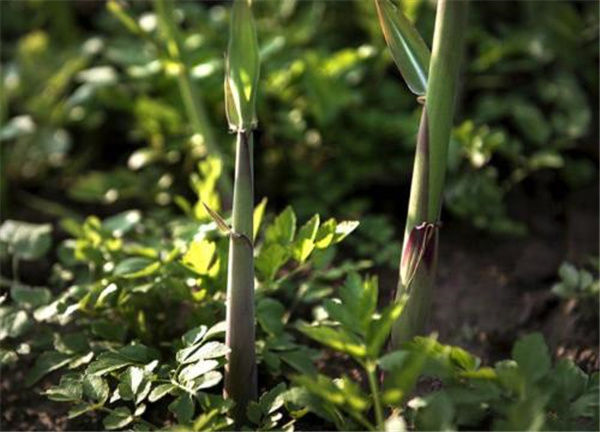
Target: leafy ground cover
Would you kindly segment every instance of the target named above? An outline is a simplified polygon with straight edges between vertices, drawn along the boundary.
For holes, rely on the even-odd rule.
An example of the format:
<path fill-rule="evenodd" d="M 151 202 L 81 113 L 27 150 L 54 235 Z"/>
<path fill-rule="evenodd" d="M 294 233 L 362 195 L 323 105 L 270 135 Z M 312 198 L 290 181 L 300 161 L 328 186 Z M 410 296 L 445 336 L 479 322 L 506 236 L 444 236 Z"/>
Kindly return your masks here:
<path fill-rule="evenodd" d="M 391 430 L 417 429 L 598 430 L 598 130 L 597 15 L 592 4 L 555 2 L 542 10 L 534 3 L 472 3 L 456 124 L 450 146 L 438 279 L 427 334 L 391 352 L 386 343 L 391 324 L 403 311 L 403 303 L 393 304 L 419 108 L 394 70 L 371 2 L 254 2 L 262 64 L 257 103 L 259 127 L 255 135 L 256 206 L 254 212 L 256 323 L 259 398 L 246 409 L 246 429 Z M 2 427 L 7 430 L 232 429 L 232 401 L 223 398 L 225 297 L 228 239 L 202 203 L 226 217 L 232 201 L 222 180 L 232 177 L 233 141 L 226 131 L 222 86 L 230 4 L 177 2 L 174 29 L 165 32 L 153 3 L 23 2 L 2 2 L 1 193 L 2 198 L 0 308 Z M 399 2 L 427 40 L 431 40 L 435 8 L 427 2 Z"/>

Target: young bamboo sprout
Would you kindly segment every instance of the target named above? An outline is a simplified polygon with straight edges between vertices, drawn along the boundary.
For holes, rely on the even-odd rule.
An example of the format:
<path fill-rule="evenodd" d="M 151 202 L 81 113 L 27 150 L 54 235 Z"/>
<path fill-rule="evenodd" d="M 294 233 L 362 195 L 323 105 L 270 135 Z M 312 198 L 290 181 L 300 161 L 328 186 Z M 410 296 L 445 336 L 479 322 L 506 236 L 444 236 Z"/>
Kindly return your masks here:
<path fill-rule="evenodd" d="M 257 36 L 249 0 L 235 0 L 231 11 L 230 37 L 226 61 L 225 86 L 226 112 L 230 129 L 236 133 L 236 154 L 232 219 L 232 232 L 230 239 L 226 312 L 227 318 L 226 344 L 230 349 L 225 370 L 225 396 L 235 401 L 234 415 L 237 426 L 244 422 L 247 403 L 257 397 L 255 350 L 254 305 L 253 221 L 253 148 L 252 129 L 256 126 L 255 105 L 257 84 L 259 73 L 259 56 Z"/>
<path fill-rule="evenodd" d="M 406 308 L 392 329 L 392 346 L 396 348 L 423 331 L 429 312 L 437 264 L 438 231 L 446 167 L 446 161 L 452 121 L 457 78 L 462 50 L 467 4 L 466 0 L 438 0 L 432 51 L 430 62 L 427 48 L 418 33 L 389 0 L 375 0 L 381 27 L 393 57 L 410 89 L 420 97 L 425 95 L 418 136 L 401 260 L 396 298 L 408 297 Z"/>

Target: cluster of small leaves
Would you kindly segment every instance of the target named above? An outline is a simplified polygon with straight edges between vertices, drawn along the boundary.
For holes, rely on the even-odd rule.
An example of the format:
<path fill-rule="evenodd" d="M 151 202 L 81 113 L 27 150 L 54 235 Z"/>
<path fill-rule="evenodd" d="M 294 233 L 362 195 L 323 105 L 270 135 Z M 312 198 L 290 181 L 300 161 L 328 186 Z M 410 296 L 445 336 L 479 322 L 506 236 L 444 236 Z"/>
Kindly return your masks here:
<path fill-rule="evenodd" d="M 292 376 L 293 387 L 285 394 L 291 415 L 299 417 L 310 411 L 341 430 L 376 429 L 377 409 L 387 418 L 383 426 L 388 430 L 455 430 L 459 428 L 493 428 L 497 430 L 570 430 L 577 429 L 596 430 L 598 426 L 599 391 L 598 372 L 588 376 L 570 360 L 562 359 L 552 368 L 550 355 L 541 335 L 534 334 L 523 337 L 514 346 L 511 360 L 500 361 L 493 367 L 482 367 L 478 358 L 458 347 L 442 345 L 433 337 L 419 337 L 396 351 L 381 356 L 381 350 L 388 336 L 391 325 L 402 312 L 402 303 L 392 305 L 376 314 L 377 294 L 376 281 L 372 279 L 361 280 L 357 275 L 350 275 L 339 291 L 340 299 L 323 301 L 323 310 L 314 312 L 320 318 L 312 325 L 299 322 L 298 329 L 310 338 L 335 351 L 349 355 L 372 378 L 378 369 L 386 375 L 380 385 L 372 381 L 369 395 L 347 375 L 334 379 L 322 374 Z M 422 396 L 410 398 L 418 379 L 422 375 L 442 381 L 442 388 Z"/>
<path fill-rule="evenodd" d="M 599 389 L 598 372 L 588 376 L 569 359 L 561 359 L 553 367 L 548 349 L 541 335 L 535 333 L 523 337 L 516 342 L 512 351 L 512 359 L 497 362 L 494 367 L 480 367 L 480 360 L 463 350 L 436 343 L 431 350 L 431 339 L 417 338 L 407 349 L 413 352 L 422 352 L 426 345 L 429 352 L 422 373 L 440 379 L 444 388 L 424 396 L 413 398 L 408 402 L 406 417 L 418 430 L 439 430 L 461 428 L 492 428 L 496 430 L 598 430 Z"/>
<path fill-rule="evenodd" d="M 2 307 L 1 336 L 14 346 L 2 352 L 3 362 L 15 362 L 20 354 L 35 354 L 35 363 L 26 378 L 26 386 L 36 385 L 49 374 L 58 371 L 60 382 L 44 391 L 50 399 L 70 403 L 69 419 L 94 411 L 101 414 L 105 429 L 138 428 L 156 428 L 164 424 L 170 411 L 180 425 L 197 430 L 225 429 L 231 422 L 227 415 L 232 405 L 210 390 L 222 381 L 221 368 L 228 348 L 215 338 L 222 338 L 224 312 L 227 239 L 218 233 L 217 225 L 202 205 L 206 199 L 218 210 L 220 203 L 214 190 L 221 167 L 209 158 L 199 165 L 199 174 L 191 181 L 198 198 L 194 206 L 181 197 L 179 204 L 186 214 L 182 217 L 157 213 L 144 216 L 139 210 L 130 210 L 102 220 L 92 215 L 82 221 L 68 218 L 61 221 L 62 229 L 73 236 L 59 243 L 50 281 L 59 292 L 55 297 L 48 288 L 26 286 L 13 279 L 3 279 L 3 283 L 11 287 L 10 297 L 3 296 L 9 305 Z M 339 268 L 331 267 L 335 246 L 358 225 L 354 222 L 337 222 L 332 219 L 320 226 L 318 214 L 297 231 L 294 210 L 287 208 L 259 232 L 266 206 L 264 199 L 254 211 L 255 237 L 259 238 L 257 250 L 257 270 L 259 275 L 261 251 L 278 249 L 285 257 L 282 264 L 268 270 L 270 278 L 259 277 L 257 308 L 259 361 L 275 379 L 290 370 L 313 375 L 317 371 L 313 363 L 319 352 L 297 343 L 288 325 L 291 315 L 288 301 L 309 302 L 326 293 L 319 284 L 328 283 L 361 266 L 347 263 Z M 3 254 L 15 260 L 38 258 L 50 248 L 50 227 L 8 221 L 0 228 Z M 281 412 L 284 385 L 269 390 L 249 408 L 248 419 L 257 428 L 291 427 Z M 303 281 L 308 288 L 297 290 L 297 299 L 272 296 L 289 292 L 289 288 Z M 25 340 L 27 331 L 35 327 L 40 342 Z M 168 409 L 155 412 L 151 408 L 163 405 Z"/>
<path fill-rule="evenodd" d="M 0 286 L 10 288 L 10 298 L 13 303 L 7 303 L 8 295 L 3 289 L 0 298 L 0 341 L 4 344 L 0 351 L 0 364 L 4 365 L 16 362 L 19 355 L 25 355 L 29 353 L 33 346 L 43 344 L 48 334 L 32 334 L 32 320 L 43 320 L 43 306 L 49 302 L 52 296 L 51 291 L 44 287 L 31 287 L 19 282 L 19 264 L 23 261 L 35 261 L 45 256 L 51 245 L 51 226 L 47 224 L 34 224 L 11 220 L 5 220 L 0 227 L 0 261 L 12 261 L 12 280 L 0 274 Z"/>
<path fill-rule="evenodd" d="M 378 368 L 386 369 L 380 364 L 387 356 L 380 357 L 392 326 L 403 310 L 404 301 L 393 303 L 385 308 L 381 312 L 377 312 L 378 287 L 377 279 L 372 277 L 363 280 L 355 273 L 351 273 L 339 290 L 339 299 L 325 299 L 322 305 L 322 310 L 316 312 L 318 319 L 312 325 L 304 322 L 298 322 L 297 327 L 303 334 L 325 346 L 350 356 L 367 374 L 371 383 L 376 386 L 375 377 Z M 339 430 L 353 430 L 357 428 L 375 429 L 375 423 L 369 419 L 369 409 L 374 405 L 376 419 L 380 413 L 378 390 L 372 388 L 372 394 L 368 395 L 348 376 L 344 375 L 337 379 L 332 379 L 324 374 L 293 376 L 292 381 L 298 386 L 288 391 L 288 399 L 291 405 L 290 409 L 298 415 L 309 411 L 336 425 Z M 409 392 L 416 381 L 420 369 L 414 366 L 400 371 L 390 366 L 386 382 L 394 385 L 394 391 L 401 398 Z M 384 402 L 392 400 L 384 394 Z M 415 357 L 410 363 L 421 361 Z"/>
<path fill-rule="evenodd" d="M 563 298 L 570 299 L 597 299 L 600 292 L 600 282 L 597 273 L 595 275 L 584 268 L 578 269 L 572 263 L 565 262 L 560 266 L 558 274 L 561 280 L 552 286 L 552 292 Z"/>
<path fill-rule="evenodd" d="M 148 407 L 168 395 L 173 398 L 167 409 L 174 414 L 181 425 L 190 425 L 199 405 L 204 410 L 213 409 L 218 411 L 220 422 L 226 425 L 231 422 L 225 415 L 230 405 L 216 396 L 206 394 L 201 391 L 215 386 L 222 380 L 221 368 L 227 349 L 223 343 L 210 340 L 224 332 L 224 326 L 220 323 L 209 329 L 203 326 L 191 330 L 183 336 L 180 349 L 176 352 L 174 360 L 163 361 L 158 350 L 139 344 L 132 344 L 113 349 L 103 350 L 99 345 L 91 347 L 85 334 L 77 333 L 55 338 L 55 351 L 46 352 L 39 357 L 28 378 L 28 384 L 33 384 L 45 373 L 68 364 L 70 369 L 78 369 L 83 364 L 89 363 L 82 371 L 63 374 L 58 385 L 51 387 L 44 392 L 51 400 L 70 403 L 69 418 L 74 418 L 91 411 L 105 412 L 103 424 L 106 429 L 121 429 L 133 423 L 138 427 L 153 429 L 157 427 L 142 418 Z M 77 356 L 86 351 L 85 360 Z"/>

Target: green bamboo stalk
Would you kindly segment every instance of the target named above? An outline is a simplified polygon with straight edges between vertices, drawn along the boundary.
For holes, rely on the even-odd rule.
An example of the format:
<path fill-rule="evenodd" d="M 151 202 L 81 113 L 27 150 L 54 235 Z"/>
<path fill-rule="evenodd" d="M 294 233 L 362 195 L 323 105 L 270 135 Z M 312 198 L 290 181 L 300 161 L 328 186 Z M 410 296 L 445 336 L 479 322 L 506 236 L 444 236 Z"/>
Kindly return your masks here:
<path fill-rule="evenodd" d="M 200 137 L 208 152 L 223 161 L 223 156 L 217 145 L 214 133 L 198 90 L 192 81 L 190 64 L 184 51 L 180 33 L 175 22 L 173 6 L 173 0 L 155 0 L 155 9 L 160 21 L 165 39 L 168 56 L 174 64 L 179 90 L 188 119 L 191 124 L 194 135 Z M 230 201 L 232 186 L 230 179 L 226 174 L 218 178 L 225 203 Z"/>
<path fill-rule="evenodd" d="M 467 2 L 463 0 L 438 0 L 431 58 L 429 66 L 426 96 L 419 129 L 402 255 L 399 272 L 399 279 L 396 297 L 398 299 L 408 296 L 408 301 L 403 313 L 395 324 L 392 331 L 392 347 L 397 347 L 423 331 L 428 318 L 436 273 L 439 223 L 445 177 L 448 146 L 452 124 L 455 95 L 466 21 Z"/>
<path fill-rule="evenodd" d="M 254 298 L 254 272 L 252 236 L 253 231 L 253 143 L 251 132 L 240 131 L 237 133 L 235 174 L 232 221 L 232 229 L 235 234 L 230 236 L 228 271 L 227 300 L 226 306 L 227 322 L 226 345 L 230 348 L 225 371 L 225 396 L 234 400 L 236 404 L 234 415 L 237 424 L 243 423 L 248 402 L 257 398 L 257 383 L 255 353 Z"/>
<path fill-rule="evenodd" d="M 253 229 L 253 145 L 252 130 L 256 125 L 255 102 L 260 65 L 257 35 L 250 5 L 247 0 L 235 0 L 231 11 L 230 37 L 226 62 L 225 87 L 225 98 L 226 112 L 230 129 L 237 133 L 232 219 L 232 229 L 229 252 L 226 315 L 227 326 L 226 335 L 226 343 L 229 349 L 225 371 L 224 396 L 235 401 L 233 416 L 237 427 L 242 427 L 246 418 L 246 409 L 249 402 L 257 398 L 257 383 L 255 353 L 254 294 Z"/>

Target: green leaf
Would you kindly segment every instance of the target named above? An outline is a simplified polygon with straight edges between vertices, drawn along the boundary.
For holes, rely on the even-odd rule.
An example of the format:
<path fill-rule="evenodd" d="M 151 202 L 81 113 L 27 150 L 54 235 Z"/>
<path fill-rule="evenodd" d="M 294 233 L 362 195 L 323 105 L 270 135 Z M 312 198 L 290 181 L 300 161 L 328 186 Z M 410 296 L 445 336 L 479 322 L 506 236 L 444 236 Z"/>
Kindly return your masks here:
<path fill-rule="evenodd" d="M 525 376 L 532 381 L 536 381 L 543 377 L 549 372 L 551 365 L 551 361 L 548 349 L 541 334 L 537 333 L 533 333 L 519 339 L 515 344 L 512 351 L 512 356 L 519 366 L 519 368 L 523 371 Z"/>
<path fill-rule="evenodd" d="M 263 246 L 255 260 L 255 266 L 260 275 L 267 281 L 272 281 L 275 277 L 278 271 L 287 261 L 289 257 L 288 250 L 280 244 L 274 243 Z"/>
<path fill-rule="evenodd" d="M 368 349 L 368 354 L 374 358 L 378 357 L 381 350 L 388 337 L 394 322 L 398 319 L 402 312 L 406 303 L 404 299 L 392 304 L 384 309 L 379 319 L 378 320 L 374 319 L 370 322 L 366 338 Z"/>
<path fill-rule="evenodd" d="M 9 306 L 7 307 L 0 307 L 0 341 L 10 337 L 15 338 L 25 333 L 31 326 L 31 320 L 26 311 L 16 309 Z"/>
<path fill-rule="evenodd" d="M 147 258 L 136 257 L 132 257 L 119 262 L 112 273 L 116 276 L 120 276 L 128 279 L 132 279 L 149 276 L 157 271 L 160 267 L 161 263 Z"/>
<path fill-rule="evenodd" d="M 359 221 L 342 221 L 337 223 L 334 234 L 333 243 L 339 243 L 344 239 L 351 233 L 359 226 Z"/>
<path fill-rule="evenodd" d="M 314 241 L 317 233 L 320 220 L 319 216 L 317 213 L 304 225 L 299 230 L 292 248 L 292 255 L 299 263 L 304 263 L 315 247 Z"/>
<path fill-rule="evenodd" d="M 68 419 L 72 419 L 82 415 L 95 409 L 94 406 L 90 405 L 86 403 L 78 403 L 74 405 L 69 410 L 67 416 Z"/>
<path fill-rule="evenodd" d="M 267 227 L 265 235 L 267 244 L 278 243 L 282 245 L 286 245 L 292 242 L 294 238 L 296 229 L 296 216 L 291 206 L 288 206 L 276 217 L 272 224 Z"/>
<path fill-rule="evenodd" d="M 103 229 L 111 233 L 115 237 L 121 237 L 135 227 L 141 220 L 141 212 L 138 210 L 131 210 L 124 212 L 105 219 L 102 223 Z"/>
<path fill-rule="evenodd" d="M 272 335 L 276 336 L 282 334 L 284 326 L 283 318 L 285 310 L 284 306 L 276 300 L 269 298 L 263 298 L 258 302 L 256 310 L 257 319 L 263 330 Z"/>
<path fill-rule="evenodd" d="M 151 384 L 146 375 L 146 372 L 143 367 L 131 366 L 120 376 L 120 382 L 118 386 L 119 394 L 122 399 L 134 401 L 136 405 L 143 401 L 150 391 Z"/>
<path fill-rule="evenodd" d="M 27 373 L 24 385 L 28 387 L 34 384 L 47 374 L 66 365 L 69 361 L 73 359 L 72 355 L 61 353 L 54 351 L 46 351 L 38 357 L 32 369 Z"/>
<path fill-rule="evenodd" d="M 267 199 L 265 196 L 260 202 L 254 209 L 253 216 L 253 240 L 255 240 L 260 228 L 261 223 L 263 218 L 267 203 Z"/>
<path fill-rule="evenodd" d="M 117 353 L 109 352 L 101 353 L 96 360 L 90 364 L 86 370 L 86 374 L 96 375 L 101 376 L 105 374 L 122 368 L 132 364 L 133 362 L 125 358 Z"/>
<path fill-rule="evenodd" d="M 58 386 L 53 386 L 48 389 L 44 393 L 50 400 L 62 402 L 72 402 L 81 400 L 82 396 L 82 385 L 78 376 L 70 374 L 62 375 Z"/>
<path fill-rule="evenodd" d="M 203 345 L 198 344 L 178 351 L 176 355 L 176 359 L 179 363 L 184 364 L 191 363 L 196 361 L 222 357 L 226 355 L 230 350 L 225 344 L 215 341 L 210 341 Z"/>
<path fill-rule="evenodd" d="M 201 240 L 199 241 L 193 241 L 182 259 L 183 264 L 190 268 L 200 275 L 204 275 L 208 273 L 210 267 L 213 261 L 216 249 L 216 244 L 207 240 Z"/>
<path fill-rule="evenodd" d="M 13 285 L 11 289 L 11 299 L 21 305 L 30 308 L 35 308 L 49 303 L 52 297 L 51 292 L 46 288 L 31 288 L 19 285 Z"/>
<path fill-rule="evenodd" d="M 200 360 L 197 362 L 189 365 L 183 368 L 178 375 L 178 380 L 183 383 L 191 381 L 213 370 L 219 366 L 219 362 L 214 360 Z"/>
<path fill-rule="evenodd" d="M 445 391 L 440 391 L 424 398 L 425 406 L 417 411 L 416 423 L 418 430 L 433 430 L 437 431 L 450 430 L 455 430 L 453 422 L 455 410 L 451 400 Z"/>
<path fill-rule="evenodd" d="M 134 419 L 129 409 L 121 406 L 114 409 L 108 416 L 103 419 L 103 423 L 104 427 L 108 430 L 119 429 L 123 428 L 132 422 Z"/>
<path fill-rule="evenodd" d="M 263 414 L 260 406 L 257 402 L 253 401 L 250 401 L 246 408 L 247 419 L 257 425 L 260 425 Z"/>
<path fill-rule="evenodd" d="M 177 389 L 176 385 L 170 384 L 161 384 L 154 388 L 150 393 L 148 399 L 151 402 L 155 402 L 159 400 L 165 396 L 169 393 Z"/>
<path fill-rule="evenodd" d="M 255 25 L 249 2 L 245 0 L 235 0 L 231 10 L 231 16 L 229 42 L 226 60 L 225 89 L 226 112 L 230 128 L 234 130 L 247 130 L 253 128 L 256 122 L 255 103 L 260 67 L 259 49 Z"/>
<path fill-rule="evenodd" d="M 216 385 L 221 381 L 222 377 L 221 373 L 215 370 L 208 372 L 196 379 L 193 383 L 192 387 L 192 391 L 197 391 L 201 389 L 208 388 L 212 387 Z"/>
<path fill-rule="evenodd" d="M 13 220 L 5 220 L 0 227 L 0 243 L 6 244 L 10 253 L 15 255 L 17 258 L 25 260 L 34 260 L 43 257 L 48 251 L 51 245 L 51 238 L 52 226 L 49 224 L 43 224 L 39 225 Z"/>
<path fill-rule="evenodd" d="M 308 351 L 304 348 L 296 350 L 290 351 L 285 351 L 280 354 L 280 358 L 286 363 L 296 370 L 304 374 L 311 375 L 317 375 L 317 369 L 313 362 L 311 357 Z"/>
<path fill-rule="evenodd" d="M 182 337 L 183 342 L 186 346 L 190 346 L 200 342 L 207 332 L 207 326 L 201 325 L 186 332 Z"/>
<path fill-rule="evenodd" d="M 93 334 L 107 341 L 122 342 L 125 340 L 127 333 L 127 326 L 122 323 L 98 319 L 92 322 L 91 329 Z"/>
<path fill-rule="evenodd" d="M 338 351 L 347 353 L 356 358 L 363 358 L 367 353 L 366 347 L 359 338 L 350 333 L 345 331 L 342 329 L 335 329 L 328 327 L 321 326 L 319 327 L 308 325 L 304 323 L 300 323 L 297 328 L 307 336 L 317 341 L 322 344 L 330 347 Z"/>
<path fill-rule="evenodd" d="M 86 370 L 86 374 L 101 375 L 135 364 L 141 365 L 145 365 L 158 358 L 158 353 L 154 350 L 147 347 L 141 344 L 131 345 L 123 347 L 116 352 L 105 352 L 99 355 L 96 361 L 91 363 Z"/>
<path fill-rule="evenodd" d="M 191 395 L 186 392 L 175 399 L 168 407 L 169 411 L 175 414 L 179 423 L 184 424 L 188 423 L 192 418 L 194 414 L 194 401 Z"/>
<path fill-rule="evenodd" d="M 335 219 L 331 218 L 324 223 L 320 226 L 317 232 L 315 239 L 315 246 L 320 249 L 324 249 L 330 246 L 333 242 L 337 225 Z"/>
<path fill-rule="evenodd" d="M 81 332 L 77 332 L 75 333 L 64 334 L 54 333 L 54 347 L 56 351 L 66 354 L 88 353 L 90 347 L 88 337 L 85 333 Z"/>
<path fill-rule="evenodd" d="M 407 18 L 388 0 L 376 0 L 375 2 L 380 24 L 387 44 L 390 50 L 392 57 L 409 88 L 413 93 L 420 96 L 425 95 L 427 88 L 428 73 L 430 58 L 430 53 L 427 46 L 418 32 Z"/>
<path fill-rule="evenodd" d="M 100 404 L 104 404 L 108 398 L 109 394 L 109 387 L 105 380 L 98 376 L 86 375 L 83 379 L 82 383 L 83 393 L 90 399 Z"/>
<path fill-rule="evenodd" d="M 265 415 L 271 414 L 277 410 L 283 405 L 284 401 L 283 394 L 287 389 L 286 384 L 282 382 L 261 396 L 259 400 L 259 405 L 262 412 Z"/>

